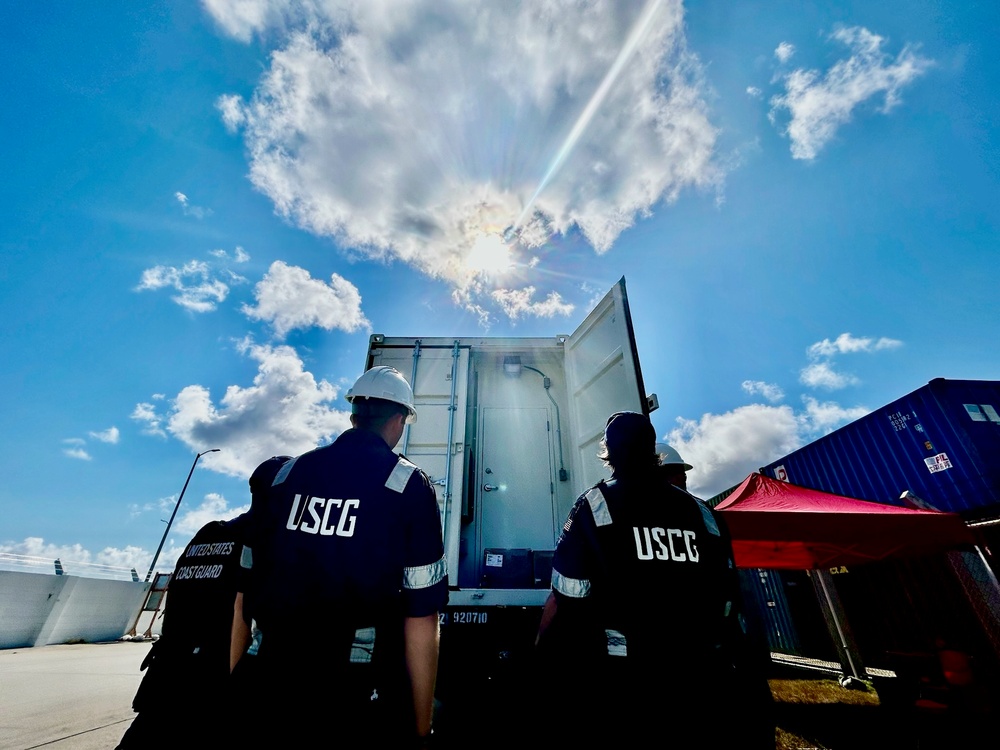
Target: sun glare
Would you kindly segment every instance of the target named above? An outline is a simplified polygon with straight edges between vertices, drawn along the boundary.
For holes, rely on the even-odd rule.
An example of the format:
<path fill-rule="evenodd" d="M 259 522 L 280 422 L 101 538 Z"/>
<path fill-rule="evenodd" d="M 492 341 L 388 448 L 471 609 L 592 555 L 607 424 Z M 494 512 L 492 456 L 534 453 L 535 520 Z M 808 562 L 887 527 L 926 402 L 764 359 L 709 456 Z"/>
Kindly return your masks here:
<path fill-rule="evenodd" d="M 511 248 L 500 235 L 493 233 L 484 233 L 475 240 L 466 259 L 467 267 L 476 273 L 497 274 L 505 272 L 511 268 L 512 264 Z"/>

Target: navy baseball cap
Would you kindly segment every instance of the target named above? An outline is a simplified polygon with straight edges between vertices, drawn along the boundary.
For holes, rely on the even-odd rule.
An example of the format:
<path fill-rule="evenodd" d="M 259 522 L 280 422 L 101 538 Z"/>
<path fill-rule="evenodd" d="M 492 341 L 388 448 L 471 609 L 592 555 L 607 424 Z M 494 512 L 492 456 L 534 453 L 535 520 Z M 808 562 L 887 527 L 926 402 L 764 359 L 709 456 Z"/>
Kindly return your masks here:
<path fill-rule="evenodd" d="M 647 453 L 653 456 L 656 439 L 655 429 L 647 416 L 638 412 L 625 411 L 612 414 L 607 421 L 605 429 L 605 444 L 610 455 L 620 455 L 635 454 L 642 455 Z"/>

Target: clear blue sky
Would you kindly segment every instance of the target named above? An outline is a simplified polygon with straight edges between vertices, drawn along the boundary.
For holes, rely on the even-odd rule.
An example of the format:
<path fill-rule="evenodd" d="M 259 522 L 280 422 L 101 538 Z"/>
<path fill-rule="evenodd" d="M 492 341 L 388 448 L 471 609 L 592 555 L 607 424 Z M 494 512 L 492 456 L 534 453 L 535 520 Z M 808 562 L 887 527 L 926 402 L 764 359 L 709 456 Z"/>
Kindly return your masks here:
<path fill-rule="evenodd" d="M 368 335 L 550 335 L 575 329 L 596 297 L 625 275 L 646 388 L 659 394 L 656 428 L 692 464 L 691 489 L 709 497 L 783 454 L 938 377 L 1000 380 L 998 267 L 1000 74 L 994 48 L 1000 9 L 995 3 L 584 2 L 570 12 L 539 2 L 506 5 L 447 2 L 284 3 L 276 0 L 207 0 L 195 3 L 7 4 L 0 13 L 2 204 L 0 219 L 3 416 L 0 551 L 146 567 L 196 452 L 219 447 L 199 463 L 166 548 L 165 568 L 204 520 L 234 515 L 247 503 L 246 477 L 259 460 L 331 440 L 346 425 L 344 390 L 362 370 Z"/>

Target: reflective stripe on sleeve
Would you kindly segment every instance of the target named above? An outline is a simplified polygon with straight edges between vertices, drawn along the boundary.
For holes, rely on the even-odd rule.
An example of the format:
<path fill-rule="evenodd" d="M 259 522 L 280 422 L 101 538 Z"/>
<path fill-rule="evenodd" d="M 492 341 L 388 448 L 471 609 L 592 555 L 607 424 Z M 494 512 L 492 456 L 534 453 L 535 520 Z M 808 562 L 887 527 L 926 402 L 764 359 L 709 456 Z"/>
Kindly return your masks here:
<path fill-rule="evenodd" d="M 399 457 L 397 463 L 393 469 L 385 483 L 385 487 L 398 493 L 403 493 L 411 475 L 417 469 L 416 465 L 410 462 L 403 457 Z"/>
<path fill-rule="evenodd" d="M 702 515 L 704 523 L 708 532 L 712 535 L 716 536 L 720 536 L 720 531 L 717 523 L 709 507 L 701 501 L 697 501 L 698 507 Z"/>
<path fill-rule="evenodd" d="M 285 462 L 281 467 L 275 476 L 274 480 L 272 482 L 272 486 L 277 486 L 284 482 L 296 461 L 297 461 L 297 456 Z"/>
<path fill-rule="evenodd" d="M 623 657 L 627 656 L 627 644 L 626 637 L 619 631 L 612 629 L 606 629 L 607 649 L 607 653 L 612 656 L 619 656 Z"/>
<path fill-rule="evenodd" d="M 576 579 L 565 576 L 553 568 L 551 582 L 554 590 L 570 598 L 584 598 L 590 595 L 591 583 L 588 579 Z"/>
<path fill-rule="evenodd" d="M 369 627 L 356 630 L 349 659 L 351 663 L 359 663 L 366 664 L 371 662 L 374 649 L 376 635 L 376 631 L 374 627 Z"/>
<path fill-rule="evenodd" d="M 598 487 L 594 487 L 587 492 L 585 496 L 590 506 L 595 523 L 599 527 L 609 525 L 613 522 L 602 492 Z"/>
<path fill-rule="evenodd" d="M 446 561 L 444 557 L 429 565 L 404 568 L 404 578 L 403 585 L 405 589 L 414 590 L 427 588 L 443 581 L 447 574 L 447 566 Z"/>

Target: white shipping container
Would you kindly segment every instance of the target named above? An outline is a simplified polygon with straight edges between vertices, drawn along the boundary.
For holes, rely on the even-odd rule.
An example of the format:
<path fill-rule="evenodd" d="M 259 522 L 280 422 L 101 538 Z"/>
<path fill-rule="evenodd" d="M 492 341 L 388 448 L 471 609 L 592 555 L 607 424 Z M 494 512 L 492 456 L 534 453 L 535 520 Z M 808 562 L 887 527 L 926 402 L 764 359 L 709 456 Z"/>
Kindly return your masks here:
<path fill-rule="evenodd" d="M 623 278 L 611 289 L 573 333 L 543 338 L 436 338 L 371 336 L 366 366 L 389 365 L 403 373 L 413 387 L 418 419 L 404 434 L 397 449 L 426 472 L 436 487 L 448 564 L 449 604 L 441 616 L 441 655 L 436 689 L 438 738 L 504 748 L 524 739 L 537 715 L 531 707 L 545 706 L 535 664 L 534 642 L 543 605 L 549 593 L 553 552 L 562 526 L 577 496 L 608 474 L 596 456 L 608 416 L 617 411 L 649 412 L 657 407 L 656 396 L 645 396 Z"/>
<path fill-rule="evenodd" d="M 551 557 L 560 528 L 578 494 L 608 474 L 596 456 L 608 415 L 623 409 L 648 413 L 657 399 L 645 397 L 623 278 L 615 285 L 573 333 L 540 338 L 429 338 L 371 335 L 366 366 L 389 365 L 403 373 L 412 384 L 419 421 L 407 429 L 397 449 L 424 470 L 436 485 L 448 560 L 451 607 L 507 605 L 541 606 L 548 592 Z"/>

